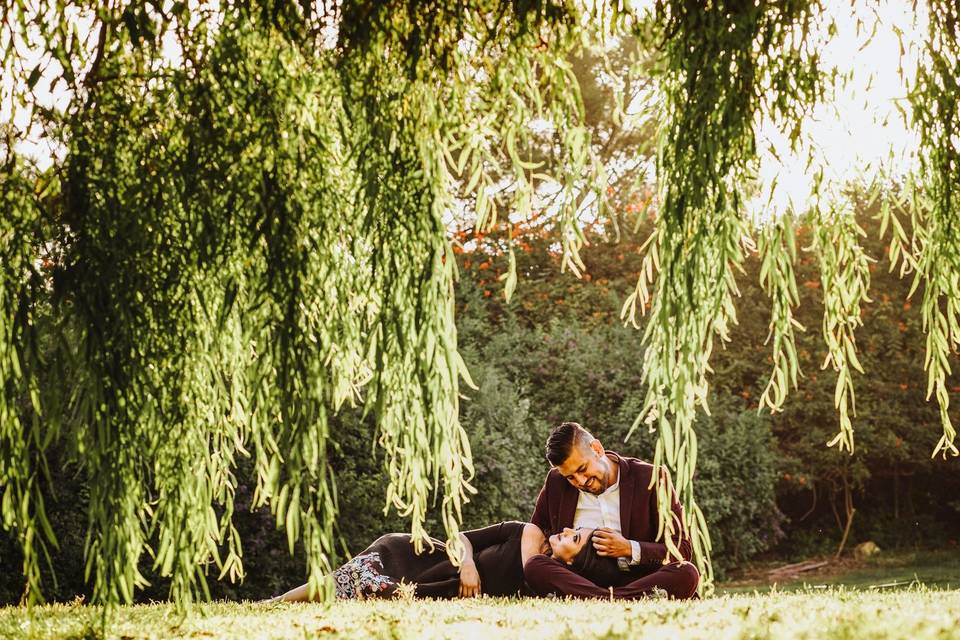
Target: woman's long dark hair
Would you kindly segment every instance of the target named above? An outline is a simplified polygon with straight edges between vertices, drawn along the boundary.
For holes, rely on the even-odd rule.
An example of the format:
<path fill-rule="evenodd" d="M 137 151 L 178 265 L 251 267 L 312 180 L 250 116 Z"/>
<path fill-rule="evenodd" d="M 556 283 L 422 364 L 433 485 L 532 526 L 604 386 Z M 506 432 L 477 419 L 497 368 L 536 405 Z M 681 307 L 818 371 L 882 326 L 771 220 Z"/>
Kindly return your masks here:
<path fill-rule="evenodd" d="M 592 543 L 593 533 L 591 533 L 582 548 L 574 558 L 571 567 L 573 571 L 601 587 L 618 586 L 622 580 L 623 574 L 619 568 L 616 559 L 599 555 Z"/>

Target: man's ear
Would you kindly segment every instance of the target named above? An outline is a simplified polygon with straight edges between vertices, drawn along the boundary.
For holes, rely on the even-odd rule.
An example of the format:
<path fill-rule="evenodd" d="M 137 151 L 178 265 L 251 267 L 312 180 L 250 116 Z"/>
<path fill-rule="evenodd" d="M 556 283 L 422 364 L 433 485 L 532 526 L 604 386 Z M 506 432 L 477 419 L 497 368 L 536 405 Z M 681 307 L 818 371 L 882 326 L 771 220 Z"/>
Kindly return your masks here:
<path fill-rule="evenodd" d="M 590 447 L 599 457 L 603 457 L 605 455 L 605 451 L 602 445 L 598 439 L 593 439 L 590 444 Z"/>

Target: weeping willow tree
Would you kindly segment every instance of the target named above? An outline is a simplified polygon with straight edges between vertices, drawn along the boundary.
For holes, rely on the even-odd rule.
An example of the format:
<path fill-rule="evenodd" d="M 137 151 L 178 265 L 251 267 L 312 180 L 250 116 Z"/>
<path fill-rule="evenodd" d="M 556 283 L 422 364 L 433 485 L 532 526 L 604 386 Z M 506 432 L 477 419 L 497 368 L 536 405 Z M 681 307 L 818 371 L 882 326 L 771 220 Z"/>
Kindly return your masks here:
<path fill-rule="evenodd" d="M 27 118 L 7 133 L 0 184 L 0 465 L 3 522 L 23 547 L 26 601 L 40 599 L 43 553 L 55 541 L 43 510 L 46 452 L 52 442 L 69 441 L 84 471 L 90 494 L 86 560 L 97 603 L 130 602 L 146 581 L 137 568 L 146 555 L 181 606 L 208 595 L 207 576 L 243 578 L 242 543 L 232 523 L 238 459 L 251 456 L 256 473 L 255 506 L 268 505 L 293 546 L 303 540 L 311 589 L 329 594 L 337 490 L 326 452 L 336 439 L 327 418 L 346 404 L 360 404 L 374 416 L 389 475 L 386 506 L 408 516 L 417 545 L 425 544 L 427 509 L 439 508 L 452 558 L 458 557 L 457 527 L 472 488 L 469 441 L 458 419 L 460 379 L 473 385 L 458 353 L 453 301 L 456 265 L 445 225 L 452 211 L 467 202 L 479 233 L 524 223 L 545 189 L 555 194 L 551 208 L 564 268 L 581 274 L 582 213 L 605 220 L 606 175 L 593 150 L 569 56 L 631 34 L 654 53 L 659 91 L 656 223 L 635 291 L 623 308 L 631 322 L 647 307 L 644 408 L 636 423 L 657 430 L 657 488 L 664 506 L 671 476 L 684 504 L 698 563 L 710 584 L 709 535 L 693 491 L 697 454 L 694 414 L 705 409 L 711 348 L 735 320 L 736 272 L 757 236 L 762 259 L 761 283 L 771 296 L 773 367 L 762 405 L 777 411 L 796 382 L 794 236 L 789 217 L 756 229 L 745 213 L 758 160 L 756 127 L 764 117 L 795 133 L 826 85 L 812 26 L 822 14 L 821 3 L 798 0 L 696 3 L 662 0 L 647 14 L 621 8 L 621 4 L 476 0 L 468 2 L 228 2 L 213 8 L 200 3 L 45 0 L 7 5 L 2 10 L 3 108 Z M 927 50 L 912 96 L 914 122 L 923 142 L 922 174 L 916 182 L 913 236 L 888 212 L 895 249 L 923 285 L 930 384 L 941 407 L 944 434 L 936 450 L 956 455 L 945 381 L 958 339 L 954 184 L 958 184 L 956 83 L 958 56 L 956 7 L 933 0 Z M 837 378 L 838 446 L 852 452 L 854 334 L 870 280 L 850 211 L 838 204 L 810 213 L 825 290 L 824 334 Z M 54 147 L 53 166 L 43 172 L 32 166 L 18 145 L 38 132 Z M 49 365 L 37 345 L 40 331 L 53 333 L 54 359 L 72 372 L 58 385 L 39 385 Z M 532 121 L 548 122 L 555 131 L 547 154 L 535 148 Z M 519 279 L 509 245 L 503 291 L 509 300 Z M 54 106 L 37 89 L 54 84 L 66 98 Z M 663 510 L 660 532 L 668 543 L 678 524 Z M 49 303 L 52 328 L 39 329 L 35 315 Z M 51 275 L 37 265 L 56 253 Z"/>

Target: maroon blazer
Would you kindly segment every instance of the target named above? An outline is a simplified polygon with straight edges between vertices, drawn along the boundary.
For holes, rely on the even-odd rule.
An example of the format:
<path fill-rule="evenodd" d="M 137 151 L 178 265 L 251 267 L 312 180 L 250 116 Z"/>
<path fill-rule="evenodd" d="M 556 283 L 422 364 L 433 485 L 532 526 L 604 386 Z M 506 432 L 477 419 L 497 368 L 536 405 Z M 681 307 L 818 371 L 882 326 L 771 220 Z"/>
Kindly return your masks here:
<path fill-rule="evenodd" d="M 657 490 L 649 488 L 653 472 L 653 465 L 632 457 L 622 457 L 612 452 L 606 451 L 619 465 L 620 510 L 622 534 L 625 538 L 639 542 L 641 550 L 640 565 L 662 564 L 668 555 L 665 543 L 656 541 L 658 530 Z M 531 519 L 547 536 L 572 526 L 580 492 L 572 485 L 555 468 L 550 470 L 538 497 L 535 509 Z M 688 531 L 683 526 L 683 510 L 671 485 L 672 509 L 676 523 L 682 524 L 673 539 L 684 560 L 691 560 L 692 548 Z M 669 483 L 669 476 L 664 468 L 663 473 Z"/>

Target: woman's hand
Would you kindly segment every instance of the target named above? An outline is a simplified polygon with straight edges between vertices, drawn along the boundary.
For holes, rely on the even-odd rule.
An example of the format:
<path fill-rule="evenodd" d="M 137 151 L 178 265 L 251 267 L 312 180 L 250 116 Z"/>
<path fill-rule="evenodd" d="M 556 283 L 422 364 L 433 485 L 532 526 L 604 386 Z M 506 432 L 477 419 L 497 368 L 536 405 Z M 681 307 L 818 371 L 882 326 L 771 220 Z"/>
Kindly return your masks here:
<path fill-rule="evenodd" d="M 472 558 L 464 561 L 461 565 L 459 573 L 460 577 L 459 596 L 463 598 L 477 597 L 481 595 L 481 583 L 479 573 Z"/>

